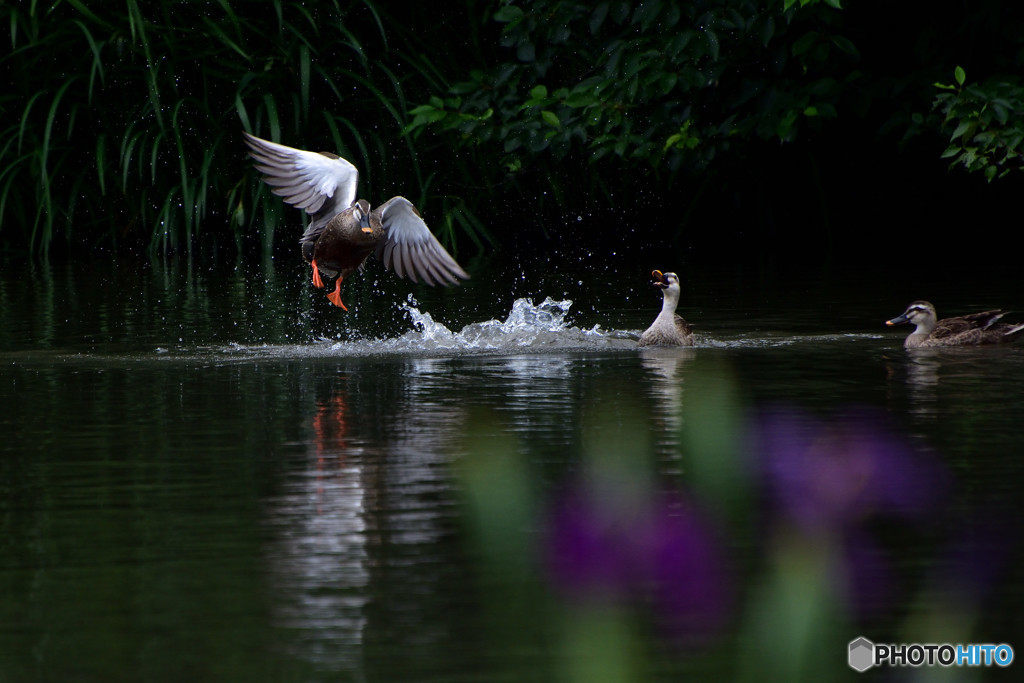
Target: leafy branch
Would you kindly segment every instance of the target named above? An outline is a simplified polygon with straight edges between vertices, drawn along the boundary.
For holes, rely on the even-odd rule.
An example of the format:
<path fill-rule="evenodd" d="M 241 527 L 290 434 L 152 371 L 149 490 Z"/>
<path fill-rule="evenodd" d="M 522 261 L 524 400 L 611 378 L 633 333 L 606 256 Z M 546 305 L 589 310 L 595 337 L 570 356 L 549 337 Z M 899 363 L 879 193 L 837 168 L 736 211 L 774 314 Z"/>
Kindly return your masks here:
<path fill-rule="evenodd" d="M 954 84 L 934 83 L 940 91 L 933 103 L 933 110 L 943 114 L 943 127 L 952 130 L 949 145 L 940 157 L 952 159 L 951 165 L 963 165 L 969 172 L 982 172 L 988 181 L 1006 176 L 1013 170 L 1024 170 L 1024 151 L 1021 146 L 1024 141 L 1024 88 L 1015 77 L 996 77 L 978 84 L 967 85 L 965 70 L 958 65 L 954 72 Z"/>
<path fill-rule="evenodd" d="M 840 96 L 847 83 L 834 75 L 836 64 L 855 62 L 859 52 L 838 30 L 839 0 L 777 0 L 767 3 L 744 0 L 679 3 L 669 0 L 649 0 L 643 3 L 542 0 L 523 2 L 505 0 L 492 17 L 501 27 L 501 42 L 507 57 L 492 69 L 477 69 L 411 111 L 413 118 L 405 132 L 415 136 L 428 129 L 451 135 L 459 146 L 502 151 L 501 168 L 517 171 L 543 153 L 559 158 L 580 151 L 592 162 L 610 156 L 655 167 L 702 169 L 723 153 L 749 140 L 793 141 L 802 130 L 837 116 Z"/>

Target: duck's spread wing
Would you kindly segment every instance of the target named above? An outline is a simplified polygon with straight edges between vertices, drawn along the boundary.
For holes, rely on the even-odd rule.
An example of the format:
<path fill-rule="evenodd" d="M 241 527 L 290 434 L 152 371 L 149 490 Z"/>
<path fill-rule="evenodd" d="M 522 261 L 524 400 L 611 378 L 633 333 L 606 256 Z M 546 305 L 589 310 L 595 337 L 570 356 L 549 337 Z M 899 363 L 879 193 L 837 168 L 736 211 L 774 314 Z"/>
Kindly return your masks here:
<path fill-rule="evenodd" d="M 408 277 L 414 282 L 422 280 L 428 284 L 456 284 L 459 278 L 468 279 L 468 275 L 448 253 L 431 232 L 413 204 L 403 197 L 396 196 L 375 210 L 385 231 L 385 237 L 376 248 L 376 255 L 386 267 L 395 271 L 399 276 Z"/>
<path fill-rule="evenodd" d="M 243 133 L 256 169 L 264 175 L 263 180 L 272 188 L 272 192 L 281 197 L 288 203 L 311 214 L 317 214 L 314 223 L 318 223 L 321 216 L 325 217 L 324 224 L 333 216 L 350 206 L 356 197 L 358 174 L 356 167 L 346 160 L 333 154 L 303 151 Z"/>

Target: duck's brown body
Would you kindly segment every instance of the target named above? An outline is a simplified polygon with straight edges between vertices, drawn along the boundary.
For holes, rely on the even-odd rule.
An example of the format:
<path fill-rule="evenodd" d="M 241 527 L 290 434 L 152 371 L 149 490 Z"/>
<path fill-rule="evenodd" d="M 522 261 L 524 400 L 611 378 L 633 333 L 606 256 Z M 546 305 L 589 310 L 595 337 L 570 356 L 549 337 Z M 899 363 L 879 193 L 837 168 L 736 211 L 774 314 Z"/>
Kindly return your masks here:
<path fill-rule="evenodd" d="M 674 272 L 663 273 L 657 270 L 652 272 L 653 284 L 663 290 L 663 308 L 650 327 L 642 333 L 637 346 L 693 346 L 693 336 L 690 327 L 682 317 L 675 313 L 680 295 L 680 287 L 678 277 Z"/>
<path fill-rule="evenodd" d="M 347 310 L 340 297 L 340 287 L 345 278 L 361 267 L 383 236 L 379 218 L 376 222 L 378 227 L 376 233 L 371 227 L 361 228 L 361 219 L 354 214 L 369 214 L 369 203 L 365 200 L 358 200 L 355 204 L 333 217 L 322 227 L 308 229 L 300 241 L 303 257 L 311 264 L 313 284 L 320 289 L 325 287 L 321 276 L 336 279 L 335 289 L 327 296 L 332 303 Z"/>
<path fill-rule="evenodd" d="M 329 277 L 346 277 L 359 268 L 374 251 L 374 243 L 361 243 L 352 239 L 341 231 L 329 226 L 315 243 L 309 263 L 315 262 L 322 273 Z"/>
<path fill-rule="evenodd" d="M 361 266 L 366 259 L 372 254 L 377 244 L 383 237 L 383 232 L 377 220 L 378 231 L 364 232 L 350 207 L 333 218 L 321 229 L 311 235 L 308 230 L 300 241 L 303 257 L 309 262 L 317 261 L 323 273 L 330 277 L 347 276 Z M 368 211 L 369 203 L 364 199 L 357 202 Z"/>
<path fill-rule="evenodd" d="M 658 318 L 641 336 L 638 342 L 638 346 L 693 346 L 692 330 L 684 319 L 677 314 L 673 314 L 671 318 L 665 319 Z"/>
<path fill-rule="evenodd" d="M 998 322 L 1006 313 L 998 309 L 938 320 L 934 306 L 926 301 L 914 301 L 907 308 L 904 313 L 885 322 L 890 326 L 908 323 L 915 324 L 915 329 L 906 339 L 903 345 L 907 348 L 967 346 L 997 344 L 1011 342 L 1024 333 L 1024 324 L 1015 325 Z"/>
<path fill-rule="evenodd" d="M 396 196 L 374 209 L 366 199 L 355 200 L 358 173 L 354 166 L 337 155 L 325 152 L 316 153 L 295 149 L 245 134 L 251 155 L 273 191 L 288 202 L 312 215 L 311 223 L 300 239 L 302 255 L 312 265 L 314 286 L 325 287 L 321 276 L 337 279 L 335 288 L 328 296 L 332 303 L 346 309 L 339 296 L 342 281 L 361 266 L 373 253 L 400 276 L 432 284 L 453 284 L 469 277 L 430 232 L 417 209 L 404 197 Z"/>

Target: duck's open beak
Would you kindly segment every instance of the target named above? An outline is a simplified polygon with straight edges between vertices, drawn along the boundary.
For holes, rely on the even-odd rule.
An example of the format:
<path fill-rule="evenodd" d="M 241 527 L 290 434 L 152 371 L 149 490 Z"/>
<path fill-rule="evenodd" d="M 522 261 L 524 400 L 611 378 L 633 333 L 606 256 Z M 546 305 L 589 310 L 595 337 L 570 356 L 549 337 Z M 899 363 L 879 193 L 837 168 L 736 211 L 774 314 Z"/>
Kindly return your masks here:
<path fill-rule="evenodd" d="M 908 323 L 909 319 L 907 318 L 906 314 L 901 314 L 901 315 L 887 321 L 884 323 L 888 326 L 893 326 L 901 324 Z"/>
<path fill-rule="evenodd" d="M 668 287 L 668 282 L 661 270 L 653 270 L 652 273 L 652 284 L 657 287 L 664 288 Z"/>

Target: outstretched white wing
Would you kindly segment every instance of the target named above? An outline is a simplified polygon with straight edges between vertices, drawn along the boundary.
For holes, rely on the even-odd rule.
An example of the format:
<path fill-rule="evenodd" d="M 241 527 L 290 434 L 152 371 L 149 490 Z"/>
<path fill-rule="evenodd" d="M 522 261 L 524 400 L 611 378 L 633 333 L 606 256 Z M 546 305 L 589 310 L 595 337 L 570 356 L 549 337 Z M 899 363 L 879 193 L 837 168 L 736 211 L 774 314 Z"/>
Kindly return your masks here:
<path fill-rule="evenodd" d="M 399 276 L 408 277 L 414 282 L 422 280 L 428 284 L 456 284 L 459 278 L 468 279 L 468 275 L 448 253 L 432 233 L 413 204 L 403 197 L 397 196 L 375 209 L 373 213 L 378 215 L 385 232 L 385 239 L 376 246 L 376 255 L 386 267 L 395 271 Z"/>
<path fill-rule="evenodd" d="M 255 160 L 257 170 L 264 174 L 264 181 L 272 188 L 272 192 L 294 206 L 312 214 L 322 213 L 329 218 L 350 206 L 356 198 L 358 172 L 355 166 L 346 160 L 333 154 L 304 151 L 269 141 L 244 133 L 251 157 Z"/>

